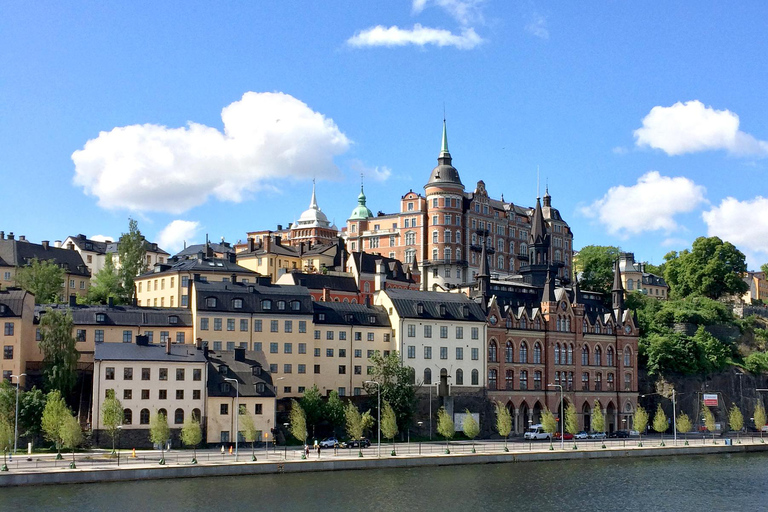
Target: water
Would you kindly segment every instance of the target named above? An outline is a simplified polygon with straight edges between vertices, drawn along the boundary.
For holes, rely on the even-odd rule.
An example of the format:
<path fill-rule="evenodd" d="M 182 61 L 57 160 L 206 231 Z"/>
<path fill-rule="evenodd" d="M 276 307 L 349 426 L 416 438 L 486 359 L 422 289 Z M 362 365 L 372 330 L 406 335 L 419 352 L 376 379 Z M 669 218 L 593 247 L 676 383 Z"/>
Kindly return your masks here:
<path fill-rule="evenodd" d="M 276 511 L 353 511 L 397 512 L 406 510 L 433 511 L 509 511 L 620 510 L 657 511 L 768 510 L 768 455 L 764 454 L 722 455 L 529 463 L 294 474 L 173 480 L 0 489 L 0 510 L 17 512 L 22 510 L 95 511 L 255 510 Z"/>

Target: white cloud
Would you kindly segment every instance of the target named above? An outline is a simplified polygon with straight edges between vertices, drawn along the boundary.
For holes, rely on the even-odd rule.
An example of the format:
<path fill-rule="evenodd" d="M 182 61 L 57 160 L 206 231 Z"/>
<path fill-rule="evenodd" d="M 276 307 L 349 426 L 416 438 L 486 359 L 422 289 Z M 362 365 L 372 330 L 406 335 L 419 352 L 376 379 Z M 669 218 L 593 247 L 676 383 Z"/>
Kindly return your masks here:
<path fill-rule="evenodd" d="M 745 155 L 768 156 L 768 142 L 758 140 L 751 135 L 739 130 L 739 116 L 728 110 L 716 110 L 711 107 L 707 107 L 697 100 L 684 103 L 678 102 L 670 107 L 654 106 L 642 121 L 643 126 L 634 132 L 636 146 L 647 146 L 665 151 L 669 156 L 711 150 L 725 150 L 734 155 Z"/>
<path fill-rule="evenodd" d="M 288 94 L 246 92 L 242 98 L 222 109 L 223 131 L 190 121 L 186 127 L 172 128 L 151 124 L 124 126 L 101 133 L 72 155 L 75 166 L 74 183 L 83 187 L 86 194 L 96 196 L 102 208 L 180 213 L 206 202 L 210 195 L 221 201 L 240 202 L 250 193 L 267 185 L 270 179 L 290 177 L 297 178 L 333 178 L 340 174 L 332 159 L 347 150 L 351 143 L 332 120 L 311 109 L 304 103 Z"/>
<path fill-rule="evenodd" d="M 581 213 L 588 217 L 595 218 L 606 227 L 610 234 L 626 237 L 631 234 L 637 234 L 647 231 L 662 231 L 669 233 L 676 230 L 678 226 L 674 219 L 674 215 L 691 211 L 704 201 L 705 188 L 684 177 L 670 177 L 662 176 L 656 171 L 650 171 L 639 178 L 636 184 L 628 187 L 621 185 L 610 188 L 604 197 L 581 209 Z"/>
<path fill-rule="evenodd" d="M 358 173 L 362 173 L 366 179 L 369 179 L 378 182 L 383 182 L 389 179 L 392 175 L 392 170 L 388 167 L 384 166 L 368 167 L 360 160 L 355 159 L 348 162 L 351 169 Z"/>
<path fill-rule="evenodd" d="M 464 50 L 474 48 L 484 41 L 472 28 L 463 29 L 461 34 L 454 34 L 448 30 L 425 27 L 416 23 L 412 29 L 402 29 L 396 26 L 386 27 L 380 25 L 360 31 L 347 40 L 347 44 L 357 47 L 388 46 L 386 47 L 398 46 L 415 45 L 423 47 L 427 45 L 435 45 L 440 47 L 451 46 Z"/>
<path fill-rule="evenodd" d="M 420 14 L 430 3 L 442 9 L 458 22 L 463 25 L 466 25 L 483 22 L 482 9 L 486 0 L 413 0 L 412 5 L 412 13 L 416 15 Z"/>
<path fill-rule="evenodd" d="M 702 217 L 708 228 L 708 236 L 717 236 L 735 245 L 746 254 L 754 256 L 758 253 L 762 253 L 762 258 L 749 258 L 751 262 L 759 264 L 764 263 L 768 254 L 768 198 L 758 196 L 752 199 L 740 201 L 732 197 L 728 197 L 722 200 L 719 206 L 714 206 L 708 211 L 702 212 Z"/>
<path fill-rule="evenodd" d="M 102 235 L 98 234 L 100 235 L 94 235 L 89 237 L 89 239 L 94 241 L 101 242 L 112 242 L 116 239 L 114 237 Z"/>
<path fill-rule="evenodd" d="M 191 241 L 197 233 L 201 224 L 196 221 L 172 220 L 158 235 L 157 243 L 160 247 L 169 252 L 174 253 L 182 249 L 185 241 Z"/>
<path fill-rule="evenodd" d="M 536 37 L 543 39 L 549 39 L 549 30 L 548 30 L 545 17 L 537 13 L 534 13 L 530 22 L 526 26 L 526 31 L 530 33 Z"/>
<path fill-rule="evenodd" d="M 666 247 L 682 249 L 686 248 L 691 246 L 691 244 L 688 240 L 680 238 L 670 237 L 665 239 L 661 242 L 661 246 Z"/>

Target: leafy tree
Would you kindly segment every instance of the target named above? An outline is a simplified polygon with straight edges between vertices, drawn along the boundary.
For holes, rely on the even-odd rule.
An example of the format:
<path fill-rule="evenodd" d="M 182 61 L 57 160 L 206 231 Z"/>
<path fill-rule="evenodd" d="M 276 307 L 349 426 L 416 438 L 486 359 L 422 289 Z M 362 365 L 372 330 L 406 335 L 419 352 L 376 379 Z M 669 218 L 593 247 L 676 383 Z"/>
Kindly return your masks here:
<path fill-rule="evenodd" d="M 63 441 L 62 433 L 62 429 L 67 416 L 71 416 L 70 412 L 63 398 L 58 390 L 53 390 L 47 395 L 46 404 L 43 413 L 41 424 L 46 439 L 54 443 L 57 451 L 57 459 L 61 459 L 61 449 Z"/>
<path fill-rule="evenodd" d="M 508 437 L 512 430 L 512 420 L 510 412 L 502 403 L 497 401 L 495 402 L 496 422 L 496 430 L 504 439 L 505 444 L 504 447 L 504 451 L 508 451 L 507 442 Z"/>
<path fill-rule="evenodd" d="M 40 322 L 40 331 L 41 339 L 38 344 L 43 356 L 43 373 L 48 390 L 58 390 L 63 395 L 67 395 L 75 385 L 77 378 L 77 362 L 80 356 L 76 348 L 76 342 L 72 335 L 73 325 L 73 320 L 70 312 L 47 309 L 41 317 Z"/>
<path fill-rule="evenodd" d="M 662 440 L 660 445 L 664 446 L 663 433 L 667 430 L 668 426 L 668 421 L 666 415 L 663 410 L 661 404 L 657 404 L 657 409 L 655 413 L 652 426 L 655 431 L 661 434 Z"/>
<path fill-rule="evenodd" d="M 680 413 L 676 419 L 676 423 L 677 431 L 685 436 L 691 431 L 692 427 L 692 423 L 689 417 L 684 413 Z M 687 438 L 685 438 L 685 442 L 687 445 Z"/>
<path fill-rule="evenodd" d="M 0 416 L 0 448 L 3 452 L 4 459 L 2 467 L 0 471 L 8 471 L 7 462 L 7 454 L 13 446 L 14 427 L 7 418 Z"/>
<path fill-rule="evenodd" d="M 259 439 L 261 432 L 255 425 L 254 418 L 250 413 L 246 413 L 239 418 L 240 426 L 242 430 L 245 441 L 251 443 L 252 451 L 252 461 L 256 461 L 255 452 L 255 441 Z"/>
<path fill-rule="evenodd" d="M 761 440 L 762 438 L 763 428 L 766 424 L 766 412 L 761 400 L 758 400 L 754 411 L 754 423 L 756 428 L 761 434 Z"/>
<path fill-rule="evenodd" d="M 463 431 L 464 435 L 473 441 L 472 449 L 472 453 L 475 453 L 475 446 L 474 442 L 475 438 L 479 435 L 480 429 L 479 423 L 475 419 L 468 409 L 466 409 L 466 413 L 463 422 Z"/>
<path fill-rule="evenodd" d="M 767 280 L 768 278 L 768 263 L 764 263 L 764 264 L 760 266 L 761 271 L 764 275 Z"/>
<path fill-rule="evenodd" d="M 642 435 L 648 425 L 649 416 L 646 410 L 642 407 L 638 405 L 637 409 L 634 415 L 633 422 L 634 429 L 638 431 L 640 438 L 638 446 L 642 446 Z"/>
<path fill-rule="evenodd" d="M 361 415 L 361 425 L 364 436 L 366 432 L 370 432 L 376 422 L 370 410 L 368 410 Z"/>
<path fill-rule="evenodd" d="M 768 372 L 768 353 L 762 352 L 753 352 L 746 357 L 744 361 L 744 366 L 750 373 L 757 374 L 762 374 Z"/>
<path fill-rule="evenodd" d="M 330 392 L 328 399 L 323 408 L 325 418 L 331 425 L 335 435 L 338 428 L 341 428 L 344 424 L 345 419 L 344 412 L 344 404 L 339 396 L 337 391 L 334 390 Z"/>
<path fill-rule="evenodd" d="M 711 411 L 706 405 L 702 405 L 702 416 L 704 424 L 708 431 L 712 432 L 713 442 L 715 442 L 714 438 L 716 426 L 714 415 Z"/>
<path fill-rule="evenodd" d="M 602 412 L 601 404 L 596 400 L 594 404 L 591 420 L 591 427 L 594 432 L 605 432 L 605 418 Z"/>
<path fill-rule="evenodd" d="M 138 224 L 136 220 L 129 218 L 129 229 L 128 233 L 123 233 L 118 242 L 118 251 L 120 266 L 118 273 L 125 295 L 126 302 L 132 301 L 134 294 L 134 285 L 135 279 L 140 273 L 146 269 L 145 259 L 146 253 L 145 239 L 138 228 Z"/>
<path fill-rule="evenodd" d="M 579 277 L 580 286 L 585 290 L 589 290 L 603 293 L 606 300 L 610 300 L 611 292 L 613 281 L 613 270 L 615 261 L 619 257 L 620 249 L 614 246 L 606 246 L 588 245 L 579 250 L 578 255 L 574 257 L 574 269 Z"/>
<path fill-rule="evenodd" d="M 345 418 L 347 434 L 351 440 L 362 440 L 363 436 L 364 427 L 361 415 L 357 407 L 350 401 L 345 408 Z M 362 457 L 362 449 L 359 449 L 359 457 Z M 359 445 L 362 448 L 362 444 Z"/>
<path fill-rule="evenodd" d="M 455 428 L 453 420 L 447 412 L 445 407 L 441 407 L 438 411 L 437 432 L 446 439 L 446 453 L 450 454 L 449 443 L 455 433 Z"/>
<path fill-rule="evenodd" d="M 102 405 L 101 411 L 102 415 L 102 421 L 107 432 L 112 440 L 112 455 L 114 456 L 116 452 L 115 448 L 116 440 L 119 431 L 119 427 L 123 424 L 124 418 L 124 411 L 121 402 L 115 396 L 114 390 L 107 390 L 107 396 Z"/>
<path fill-rule="evenodd" d="M 115 303 L 121 303 L 126 294 L 121 285 L 121 278 L 114 264 L 112 254 L 107 252 L 104 267 L 98 272 L 93 277 L 85 298 L 85 302 L 89 304 L 106 304 L 111 297 Z"/>
<path fill-rule="evenodd" d="M 549 409 L 545 409 L 542 415 L 542 419 L 541 419 L 543 430 L 549 434 L 550 446 L 550 450 L 554 449 L 553 448 L 553 438 L 557 431 L 557 421 L 553 413 Z"/>
<path fill-rule="evenodd" d="M 63 418 L 63 421 L 61 427 L 61 437 L 62 445 L 72 449 L 72 463 L 70 464 L 70 468 L 75 469 L 75 449 L 83 442 L 83 436 L 81 426 L 75 417 L 68 412 Z"/>
<path fill-rule="evenodd" d="M 64 284 L 65 272 L 63 268 L 59 266 L 52 260 L 40 260 L 33 258 L 28 265 L 17 269 L 16 276 L 16 282 L 20 287 L 34 295 L 36 304 L 44 304 L 61 302 L 61 292 Z"/>
<path fill-rule="evenodd" d="M 20 392 L 19 403 L 19 437 L 35 438 L 40 434 L 42 417 L 46 402 L 46 396 L 38 387 L 34 387 L 30 390 Z"/>
<path fill-rule="evenodd" d="M 324 404 L 322 396 L 317 386 L 315 385 L 305 391 L 303 397 L 298 401 L 305 414 L 307 427 L 311 427 L 312 434 L 312 438 L 315 438 L 315 432 L 316 428 L 323 419 L 324 413 Z"/>
<path fill-rule="evenodd" d="M 193 456 L 192 463 L 197 464 L 196 453 L 196 448 L 202 441 L 202 430 L 199 422 L 190 415 L 186 418 L 182 427 L 180 436 L 183 444 L 187 447 L 192 446 L 194 451 Z M 239 420 L 242 424 L 244 418 Z M 246 413 L 245 417 L 250 418 Z"/>
<path fill-rule="evenodd" d="M 737 439 L 740 439 L 740 432 L 743 428 L 744 424 L 744 420 L 743 415 L 738 407 L 734 403 L 729 412 L 729 422 L 731 430 L 737 431 Z"/>
<path fill-rule="evenodd" d="M 292 398 L 291 403 L 292 405 L 290 413 L 290 431 L 293 436 L 304 444 L 306 443 L 307 435 L 307 421 L 305 412 L 299 402 Z"/>
<path fill-rule="evenodd" d="M 572 402 L 566 407 L 565 414 L 565 431 L 571 434 L 575 434 L 579 431 L 577 415 L 575 406 Z M 576 449 L 577 447 L 574 437 L 574 444 L 573 448 Z"/>
<path fill-rule="evenodd" d="M 170 438 L 170 428 L 168 424 L 166 416 L 161 412 L 158 412 L 153 415 L 150 421 L 150 439 L 153 444 L 161 446 L 161 459 L 159 463 L 161 465 L 165 465 L 164 452 L 165 446 Z"/>
<path fill-rule="evenodd" d="M 398 431 L 397 420 L 394 411 L 389 403 L 385 400 L 381 418 L 381 431 L 383 436 L 391 440 L 393 444 L 392 455 L 395 455 L 394 437 L 397 435 Z"/>
<path fill-rule="evenodd" d="M 383 356 L 377 351 L 369 360 L 372 367 L 372 372 L 369 376 L 370 380 L 378 382 L 380 386 L 381 400 L 389 402 L 395 413 L 398 423 L 399 431 L 405 432 L 411 423 L 416 400 L 416 388 L 414 384 L 414 369 L 403 365 L 397 351 L 393 351 L 387 356 Z M 377 388 L 375 384 L 366 383 L 363 388 L 371 399 L 376 398 Z"/>
<path fill-rule="evenodd" d="M 744 254 L 739 251 L 735 246 L 716 237 L 699 237 L 693 243 L 691 251 L 685 250 L 680 253 L 670 253 L 665 257 L 666 263 L 664 276 L 671 289 L 673 297 L 682 298 L 691 295 L 700 295 L 714 299 L 718 299 L 729 294 L 743 295 L 748 289 L 748 285 L 743 281 L 742 276 L 747 270 Z"/>

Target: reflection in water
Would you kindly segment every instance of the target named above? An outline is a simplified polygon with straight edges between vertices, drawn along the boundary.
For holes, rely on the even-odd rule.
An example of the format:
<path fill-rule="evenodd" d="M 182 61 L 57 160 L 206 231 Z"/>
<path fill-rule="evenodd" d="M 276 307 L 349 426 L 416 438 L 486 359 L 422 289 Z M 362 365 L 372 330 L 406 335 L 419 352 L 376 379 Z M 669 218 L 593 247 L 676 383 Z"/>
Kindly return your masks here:
<path fill-rule="evenodd" d="M 691 511 L 768 509 L 768 492 L 764 489 L 768 476 L 768 454 L 698 456 L 671 458 L 595 460 L 423 468 L 167 480 L 161 481 L 0 489 L 1 509 L 16 512 L 21 510 L 96 511 L 192 510 L 340 511 L 369 510 L 379 512 L 414 510 L 434 511 L 451 510 L 467 511 L 550 510 L 662 510 Z"/>

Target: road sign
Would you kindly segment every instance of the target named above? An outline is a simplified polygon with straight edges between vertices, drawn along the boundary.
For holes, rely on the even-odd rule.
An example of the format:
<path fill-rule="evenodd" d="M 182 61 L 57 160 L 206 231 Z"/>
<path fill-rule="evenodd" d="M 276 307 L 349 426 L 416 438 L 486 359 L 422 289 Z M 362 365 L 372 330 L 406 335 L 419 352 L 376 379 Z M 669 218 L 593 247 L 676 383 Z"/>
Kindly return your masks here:
<path fill-rule="evenodd" d="M 703 401 L 705 406 L 710 407 L 717 407 L 718 405 L 718 395 L 716 394 L 704 394 L 703 397 Z"/>

